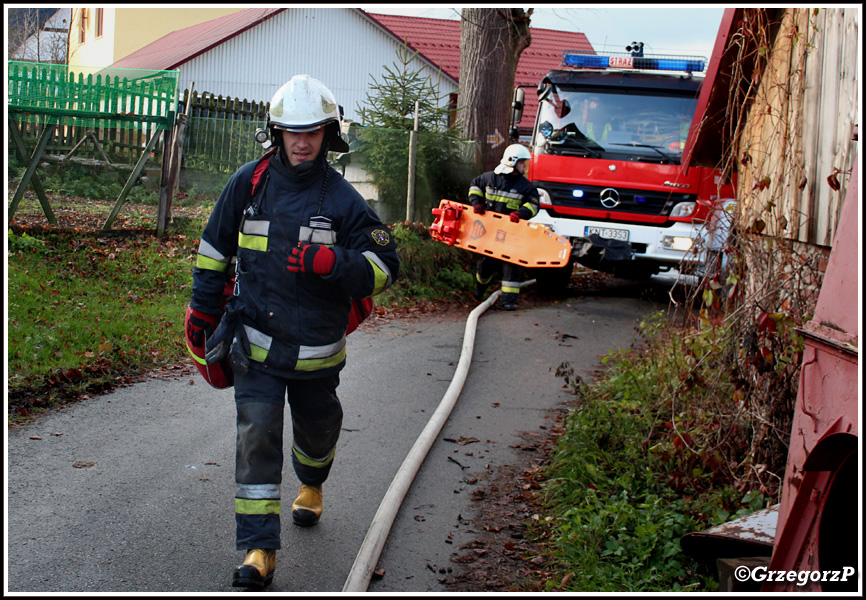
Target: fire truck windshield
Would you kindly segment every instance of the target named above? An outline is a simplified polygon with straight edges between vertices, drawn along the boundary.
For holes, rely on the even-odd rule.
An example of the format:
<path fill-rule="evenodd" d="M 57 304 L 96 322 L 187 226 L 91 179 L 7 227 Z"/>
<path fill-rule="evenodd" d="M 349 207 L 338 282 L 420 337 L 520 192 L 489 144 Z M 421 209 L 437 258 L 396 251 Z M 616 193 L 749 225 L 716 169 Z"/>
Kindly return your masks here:
<path fill-rule="evenodd" d="M 680 95 L 668 95 L 657 91 L 642 93 L 594 89 L 589 92 L 557 88 L 540 102 L 533 142 L 535 152 L 623 160 L 633 160 L 679 164 L 696 105 L 696 98 Z"/>

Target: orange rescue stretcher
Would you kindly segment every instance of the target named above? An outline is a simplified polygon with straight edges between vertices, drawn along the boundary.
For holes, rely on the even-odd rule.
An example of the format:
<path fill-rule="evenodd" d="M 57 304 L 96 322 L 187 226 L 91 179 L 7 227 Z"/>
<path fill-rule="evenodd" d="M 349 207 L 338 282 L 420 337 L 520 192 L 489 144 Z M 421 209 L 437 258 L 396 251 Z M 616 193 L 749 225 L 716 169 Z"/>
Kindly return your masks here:
<path fill-rule="evenodd" d="M 541 225 L 522 220 L 516 223 L 511 221 L 508 215 L 488 211 L 480 215 L 473 212 L 471 206 L 443 199 L 438 208 L 431 209 L 435 219 L 430 228 L 431 237 L 436 241 L 461 248 L 507 262 L 527 267 L 563 267 L 568 264 L 571 253 L 571 242 Z"/>

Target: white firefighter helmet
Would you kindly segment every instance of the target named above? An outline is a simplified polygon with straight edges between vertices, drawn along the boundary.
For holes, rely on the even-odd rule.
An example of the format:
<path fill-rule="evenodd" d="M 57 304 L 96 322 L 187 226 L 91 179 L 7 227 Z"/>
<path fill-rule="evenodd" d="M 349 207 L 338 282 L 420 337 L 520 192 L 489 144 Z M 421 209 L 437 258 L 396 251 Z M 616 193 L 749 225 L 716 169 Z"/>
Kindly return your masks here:
<path fill-rule="evenodd" d="M 507 147 L 504 152 L 500 163 L 493 171 L 498 174 L 508 174 L 512 173 L 516 164 L 520 160 L 530 159 L 531 155 L 528 149 L 524 146 L 520 144 L 512 144 Z"/>
<path fill-rule="evenodd" d="M 271 101 L 268 116 L 268 124 L 271 128 L 298 133 L 314 131 L 333 122 L 334 134 L 331 139 L 329 149 L 336 152 L 349 152 L 349 147 L 341 136 L 341 110 L 333 93 L 320 81 L 308 75 L 296 75 L 278 89 Z"/>

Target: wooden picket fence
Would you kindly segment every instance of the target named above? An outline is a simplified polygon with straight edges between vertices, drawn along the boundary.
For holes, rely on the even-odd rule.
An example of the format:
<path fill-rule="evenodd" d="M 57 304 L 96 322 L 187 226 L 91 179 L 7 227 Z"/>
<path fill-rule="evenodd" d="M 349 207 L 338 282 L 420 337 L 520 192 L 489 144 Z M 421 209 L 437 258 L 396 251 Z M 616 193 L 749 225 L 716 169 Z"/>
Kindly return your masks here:
<path fill-rule="evenodd" d="M 47 143 L 45 155 L 48 160 L 57 160 L 75 150 L 78 156 L 87 152 L 100 159 L 107 157 L 112 163 L 123 165 L 134 162 L 155 131 L 174 128 L 177 114 L 184 114 L 191 92 L 185 89 L 180 99 L 177 93 L 178 72 L 107 69 L 95 74 L 69 73 L 66 65 L 8 61 L 8 95 L 9 116 L 16 121 L 23 138 L 32 146 L 46 124 L 60 121 Z M 230 172 L 261 154 L 261 147 L 253 141 L 255 129 L 265 125 L 269 103 L 193 93 L 187 121 L 182 167 L 219 172 Z M 163 143 L 162 139 L 154 148 L 154 164 L 162 161 Z"/>
<path fill-rule="evenodd" d="M 246 162 L 253 160 L 262 153 L 262 147 L 252 139 L 256 129 L 264 126 L 267 118 L 269 103 L 252 101 L 213 95 L 193 93 L 191 102 L 184 144 L 183 167 L 189 169 L 200 169 L 219 172 L 232 172 Z M 190 100 L 190 93 L 187 89 L 179 101 L 178 113 L 182 114 L 186 113 L 186 107 Z"/>
<path fill-rule="evenodd" d="M 174 122 L 177 102 L 178 71 L 156 71 L 105 69 L 96 74 L 70 73 L 65 65 L 8 61 L 8 102 L 9 118 L 16 121 L 24 138 L 36 139 L 46 124 L 58 122 L 46 149 L 47 154 L 66 153 L 77 145 L 90 133 L 114 161 L 135 160 L 155 132 L 171 128 Z"/>

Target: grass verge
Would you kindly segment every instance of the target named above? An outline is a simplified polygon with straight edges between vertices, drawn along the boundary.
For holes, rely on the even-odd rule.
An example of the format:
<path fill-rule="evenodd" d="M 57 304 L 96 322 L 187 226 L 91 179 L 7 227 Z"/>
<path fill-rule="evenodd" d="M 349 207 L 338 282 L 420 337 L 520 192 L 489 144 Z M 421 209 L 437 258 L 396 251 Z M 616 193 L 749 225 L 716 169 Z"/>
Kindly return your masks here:
<path fill-rule="evenodd" d="M 8 233 L 8 372 L 9 420 L 20 419 L 80 395 L 106 391 L 133 374 L 179 362 L 185 354 L 181 335 L 184 311 L 190 295 L 190 277 L 198 240 L 184 232 L 175 230 L 159 240 L 149 233 L 128 232 L 104 234 L 52 228 Z"/>
<path fill-rule="evenodd" d="M 187 360 L 182 332 L 185 309 L 191 294 L 192 271 L 200 235 L 210 211 L 206 208 L 191 216 L 175 218 L 164 237 L 156 238 L 143 205 L 124 205 L 125 222 L 109 233 L 98 230 L 111 203 L 72 197 L 52 198 L 52 204 L 63 222 L 60 227 L 45 226 L 40 214 L 25 214 L 36 209 L 31 198 L 8 230 L 7 278 L 8 284 L 8 422 L 23 422 L 48 408 L 85 396 L 104 392 L 150 370 L 176 365 Z M 425 225 L 399 224 L 392 227 L 402 261 L 400 278 L 387 292 L 374 300 L 379 307 L 403 306 L 426 301 L 446 302 L 472 288 L 471 262 L 466 252 L 430 241 Z"/>
<path fill-rule="evenodd" d="M 474 260 L 472 254 L 461 249 L 431 241 L 428 227 L 421 223 L 398 223 L 391 227 L 401 261 L 400 276 L 393 286 L 376 299 L 377 304 L 403 306 L 430 299 L 444 300 L 474 288 Z"/>
<path fill-rule="evenodd" d="M 576 378 L 567 363 L 560 366 L 557 374 L 570 384 L 579 398 L 579 406 L 568 415 L 564 432 L 542 474 L 543 486 L 540 493 L 546 514 L 534 528 L 534 538 L 541 542 L 555 565 L 556 576 L 548 578 L 548 588 L 564 591 L 634 592 L 718 591 L 710 570 L 683 553 L 679 542 L 682 536 L 767 507 L 771 499 L 760 490 L 734 485 L 731 473 L 736 465 L 725 462 L 735 438 L 718 436 L 720 422 L 716 417 L 716 395 L 726 396 L 724 377 L 708 360 L 702 366 L 700 377 L 713 380 L 720 386 L 711 390 L 702 385 L 688 385 L 684 372 L 698 377 L 682 347 L 683 338 L 644 320 L 649 348 L 609 354 L 607 373 L 589 385 Z"/>

